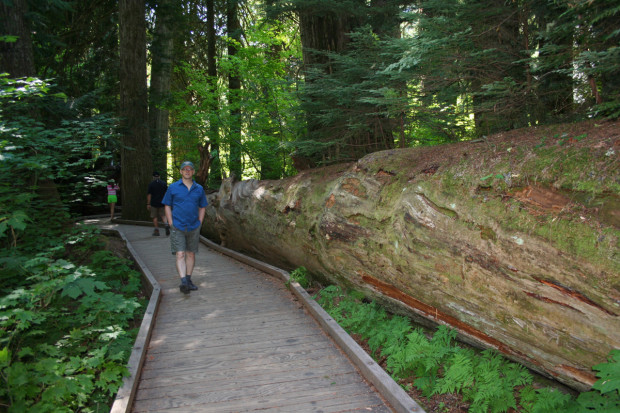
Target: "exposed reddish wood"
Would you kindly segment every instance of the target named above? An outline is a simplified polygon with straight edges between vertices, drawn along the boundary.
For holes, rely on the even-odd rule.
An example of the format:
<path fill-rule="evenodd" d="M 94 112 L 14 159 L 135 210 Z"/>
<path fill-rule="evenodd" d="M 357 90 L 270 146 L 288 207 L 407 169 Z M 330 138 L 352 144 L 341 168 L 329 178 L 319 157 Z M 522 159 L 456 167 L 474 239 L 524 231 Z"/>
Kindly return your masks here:
<path fill-rule="evenodd" d="M 325 205 L 326 207 L 327 208 L 331 208 L 335 203 L 335 198 L 334 194 L 331 194 L 327 200 Z"/>
<path fill-rule="evenodd" d="M 301 204 L 301 200 L 299 199 L 297 199 L 293 205 L 286 205 L 282 212 L 285 214 L 287 214 L 291 211 L 298 210 L 300 210 Z"/>
<path fill-rule="evenodd" d="M 558 366 L 559 369 L 564 370 L 566 374 L 577 378 L 581 381 L 587 383 L 591 386 L 596 382 L 597 378 L 593 374 L 577 369 L 573 367 L 562 364 Z"/>
<path fill-rule="evenodd" d="M 504 354 L 516 356 L 535 365 L 540 365 L 537 361 L 531 359 L 524 354 L 505 345 L 499 341 L 466 324 L 451 316 L 404 293 L 393 286 L 377 279 L 365 273 L 358 271 L 362 277 L 363 281 L 380 290 L 380 292 L 403 303 L 427 317 L 450 326 L 456 329 L 461 333 L 473 337 L 491 347 L 496 349 Z"/>
<path fill-rule="evenodd" d="M 541 188 L 533 186 L 528 186 L 519 191 L 516 192 L 512 195 L 521 202 L 549 211 L 559 212 L 565 208 L 570 204 L 571 200 L 563 195 L 549 189 Z"/>
<path fill-rule="evenodd" d="M 431 166 L 422 170 L 422 174 L 423 173 L 427 175 L 434 175 L 437 171 L 439 167 L 439 165 L 431 165 Z"/>
<path fill-rule="evenodd" d="M 617 315 L 611 311 L 604 308 L 593 301 L 581 293 L 571 288 L 562 285 L 556 282 L 548 280 L 532 277 L 541 283 L 557 290 L 564 294 L 576 299 L 587 304 L 596 308 L 612 316 L 617 317 Z"/>
<path fill-rule="evenodd" d="M 376 175 L 380 177 L 381 176 L 395 176 L 395 173 L 390 171 L 386 171 L 382 169 L 380 169 L 377 173 Z"/>
<path fill-rule="evenodd" d="M 366 192 L 364 187 L 360 185 L 360 179 L 346 178 L 342 185 L 343 190 L 352 194 L 358 197 L 362 197 L 363 198 L 367 196 Z"/>
<path fill-rule="evenodd" d="M 570 309 L 578 312 L 583 313 L 583 312 L 565 303 L 542 296 L 541 295 L 526 291 L 524 291 L 525 294 L 533 298 L 552 304 L 563 306 Z"/>
<path fill-rule="evenodd" d="M 547 369 L 537 361 L 495 339 L 447 314 L 404 293 L 393 286 L 377 279 L 361 271 L 357 271 L 361 276 L 363 281 L 371 285 L 377 289 L 383 294 L 399 301 L 424 316 L 456 329 L 460 333 L 473 338 L 505 355 L 513 357 L 531 365 L 543 369 L 553 377 L 557 377 L 558 373 Z M 592 374 L 566 365 L 555 366 L 562 370 L 569 376 L 591 385 L 596 381 L 596 377 Z"/>
<path fill-rule="evenodd" d="M 357 240 L 358 238 L 368 236 L 368 232 L 364 228 L 339 219 L 329 221 L 322 221 L 320 225 L 320 230 L 322 235 L 331 240 L 336 240 L 350 242 Z"/>

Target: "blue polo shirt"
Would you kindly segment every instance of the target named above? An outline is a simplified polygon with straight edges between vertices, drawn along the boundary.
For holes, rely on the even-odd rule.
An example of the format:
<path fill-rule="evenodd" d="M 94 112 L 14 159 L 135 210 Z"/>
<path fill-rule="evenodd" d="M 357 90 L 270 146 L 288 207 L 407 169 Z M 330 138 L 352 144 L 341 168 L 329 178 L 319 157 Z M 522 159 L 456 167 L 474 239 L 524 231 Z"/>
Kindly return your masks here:
<path fill-rule="evenodd" d="M 169 186 L 163 198 L 162 203 L 171 207 L 172 211 L 173 226 L 183 231 L 190 231 L 195 229 L 200 226 L 200 222 L 198 218 L 198 210 L 207 206 L 206 196 L 203 187 L 194 181 L 189 189 L 184 185 L 182 179 L 180 179 Z"/>

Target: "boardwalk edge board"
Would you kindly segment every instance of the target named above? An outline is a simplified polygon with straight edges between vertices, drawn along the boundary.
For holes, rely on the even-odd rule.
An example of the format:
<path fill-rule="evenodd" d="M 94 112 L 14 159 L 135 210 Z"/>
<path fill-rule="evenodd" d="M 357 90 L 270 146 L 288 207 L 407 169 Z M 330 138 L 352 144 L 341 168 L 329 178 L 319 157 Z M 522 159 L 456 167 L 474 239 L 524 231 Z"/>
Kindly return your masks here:
<path fill-rule="evenodd" d="M 113 404 L 109 413 L 129 413 L 131 409 L 139 381 L 140 373 L 146 357 L 146 353 L 154 325 L 155 316 L 162 296 L 161 289 L 159 284 L 138 255 L 131 244 L 122 231 L 118 230 L 102 230 L 102 233 L 117 233 L 124 241 L 128 250 L 139 267 L 144 277 L 145 285 L 150 291 L 151 295 L 135 342 L 127 365 L 130 375 L 124 378 L 122 386 L 118 391 Z"/>
<path fill-rule="evenodd" d="M 321 326 L 352 361 L 361 372 L 363 376 L 373 384 L 381 395 L 388 401 L 393 409 L 399 413 L 425 413 L 421 406 L 406 393 L 352 338 L 347 332 L 321 308 L 298 283 L 291 280 L 288 272 L 258 260 L 221 246 L 202 236 L 199 240 L 208 247 L 280 279 L 285 282 L 289 282 L 290 289 L 309 311 Z"/>

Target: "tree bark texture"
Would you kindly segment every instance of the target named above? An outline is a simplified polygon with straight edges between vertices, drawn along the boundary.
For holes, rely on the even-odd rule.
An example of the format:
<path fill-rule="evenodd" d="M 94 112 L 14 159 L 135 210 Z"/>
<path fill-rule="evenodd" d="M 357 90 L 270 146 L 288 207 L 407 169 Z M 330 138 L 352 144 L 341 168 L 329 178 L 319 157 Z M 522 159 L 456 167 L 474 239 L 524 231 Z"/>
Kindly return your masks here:
<path fill-rule="evenodd" d="M 230 108 L 230 112 L 231 124 L 229 132 L 229 162 L 230 174 L 238 177 L 242 176 L 243 170 L 242 158 L 241 117 L 240 101 L 241 79 L 235 69 L 231 68 L 228 78 L 228 101 Z M 235 41 L 228 44 L 228 54 L 232 59 L 237 53 L 237 48 L 241 39 L 242 29 L 239 21 L 237 0 L 228 0 L 227 15 L 227 27 L 229 39 Z"/>
<path fill-rule="evenodd" d="M 10 5 L 5 2 L 0 2 L 0 35 L 4 36 L 9 35 L 17 36 L 16 42 L 0 42 L 0 72 L 7 72 L 11 78 L 16 78 L 27 77 L 36 75 L 34 60 L 32 41 L 29 28 L 25 18 L 27 11 L 27 0 L 13 0 Z"/>
<path fill-rule="evenodd" d="M 209 122 L 209 132 L 208 130 L 209 144 L 214 157 L 210 161 L 210 173 L 208 173 L 209 181 L 213 187 L 217 188 L 221 185 L 222 177 L 222 172 L 220 154 L 220 138 L 219 123 L 215 121 L 215 117 L 219 112 L 219 99 L 214 99 L 211 104 L 210 109 L 211 113 L 214 114 Z M 216 48 L 217 36 L 217 29 L 215 21 L 215 17 L 216 13 L 214 0 L 206 0 L 207 14 L 207 64 L 209 80 L 209 84 L 212 91 L 216 91 L 218 75 L 217 68 L 217 52 Z M 204 156 L 201 152 L 201 158 Z"/>
<path fill-rule="evenodd" d="M 153 162 L 155 170 L 159 171 L 164 179 L 167 175 L 167 152 L 169 121 L 169 112 L 165 106 L 170 96 L 174 47 L 173 36 L 173 9 L 176 5 L 171 0 L 160 0 L 157 10 L 155 30 L 152 50 L 152 58 L 151 79 L 149 99 L 149 125 Z"/>
<path fill-rule="evenodd" d="M 609 350 L 620 347 L 620 262 L 617 242 L 620 238 L 618 145 L 620 141 L 620 123 L 615 123 L 613 136 L 588 137 L 589 141 L 567 138 L 566 142 L 546 142 L 541 135 L 527 141 L 500 139 L 433 147 L 388 150 L 371 154 L 354 163 L 307 170 L 292 178 L 274 181 L 224 181 L 219 193 L 210 194 L 203 234 L 224 245 L 288 270 L 304 265 L 315 276 L 362 291 L 394 310 L 429 325 L 445 324 L 458 330 L 464 342 L 497 350 L 511 359 L 583 391 L 596 381 L 591 367 L 606 360 Z M 589 192 L 577 190 L 592 184 Z"/>
<path fill-rule="evenodd" d="M 120 106 L 121 128 L 121 173 L 122 215 L 123 219 L 143 219 L 148 218 L 146 206 L 146 190 L 151 179 L 152 169 L 152 163 L 148 127 L 148 101 L 146 79 L 146 43 L 145 4 L 143 0 L 120 0 L 119 5 L 120 57 Z"/>

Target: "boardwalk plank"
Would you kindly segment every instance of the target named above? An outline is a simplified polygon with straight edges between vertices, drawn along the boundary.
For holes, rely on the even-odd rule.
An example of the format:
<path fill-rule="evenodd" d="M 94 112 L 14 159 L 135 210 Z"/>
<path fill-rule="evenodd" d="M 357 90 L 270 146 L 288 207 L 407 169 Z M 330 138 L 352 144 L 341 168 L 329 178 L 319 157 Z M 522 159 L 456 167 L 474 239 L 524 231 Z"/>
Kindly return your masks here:
<path fill-rule="evenodd" d="M 333 344 L 324 341 L 312 342 L 298 338 L 284 338 L 277 340 L 272 337 L 266 337 L 259 341 L 255 340 L 243 342 L 238 342 L 228 343 L 224 345 L 205 345 L 201 341 L 197 347 L 193 341 L 178 341 L 160 339 L 157 343 L 151 342 L 149 349 L 149 353 L 153 355 L 158 354 L 173 353 L 179 350 L 191 350 L 195 349 L 213 356 L 224 357 L 228 355 L 241 354 L 263 354 L 270 351 L 284 351 L 288 349 L 304 350 L 309 348 L 318 349 L 333 347 Z"/>
<path fill-rule="evenodd" d="M 252 391 L 249 389 L 262 388 L 273 386 L 279 386 L 281 391 L 288 393 L 295 392 L 300 389 L 317 388 L 327 387 L 332 388 L 337 385 L 343 385 L 361 382 L 360 378 L 352 371 L 347 374 L 324 376 L 316 376 L 305 378 L 296 377 L 285 380 L 279 378 L 276 382 L 273 376 L 256 378 L 255 377 L 249 378 L 240 377 L 232 383 L 228 382 L 227 383 L 219 382 L 219 386 L 214 385 L 216 382 L 209 380 L 209 392 L 219 393 L 224 391 L 235 392 L 239 392 L 239 389 L 243 389 L 244 396 Z M 169 386 L 164 388 L 160 387 L 145 389 L 140 393 L 140 399 L 148 399 L 172 397 L 185 394 L 190 383 L 186 383 L 182 386 L 176 385 Z"/>
<path fill-rule="evenodd" d="M 223 412 L 251 410 L 289 406 L 291 412 L 297 412 L 299 407 L 308 404 L 310 408 L 316 406 L 321 400 L 324 404 L 327 400 L 337 399 L 344 400 L 348 402 L 357 400 L 359 407 L 366 407 L 370 398 L 375 403 L 379 399 L 377 395 L 370 391 L 367 386 L 355 383 L 339 386 L 310 386 L 305 393 L 290 393 L 283 390 L 281 384 L 264 386 L 254 388 L 248 387 L 241 389 L 225 392 L 214 392 L 196 393 L 188 392 L 182 395 L 144 400 L 136 400 L 133 411 L 138 412 L 192 406 L 202 412 Z M 360 399 L 363 403 L 359 404 Z"/>
<path fill-rule="evenodd" d="M 165 389 L 179 385 L 193 385 L 194 383 L 209 382 L 209 391 L 218 391 L 241 388 L 245 386 L 287 382 L 299 380 L 326 380 L 330 382 L 335 377 L 343 375 L 352 374 L 357 377 L 357 372 L 351 365 L 344 364 L 337 366 L 321 366 L 312 370 L 306 369 L 302 371 L 298 370 L 275 371 L 270 374 L 264 374 L 248 375 L 236 370 L 224 370 L 214 374 L 207 372 L 203 369 L 185 370 L 183 375 L 175 376 L 166 376 L 153 379 L 143 378 L 141 385 L 140 398 L 148 398 L 149 390 Z"/>
<path fill-rule="evenodd" d="M 324 357 L 309 365 L 308 361 L 299 361 L 296 363 L 288 363 L 285 370 L 277 365 L 268 365 L 256 366 L 252 368 L 246 367 L 243 369 L 224 369 L 216 371 L 210 371 L 206 370 L 202 367 L 195 367 L 171 370 L 153 369 L 143 371 L 141 377 L 141 386 L 143 381 L 153 380 L 153 382 L 149 382 L 149 386 L 159 386 L 156 380 L 160 380 L 165 383 L 167 377 L 205 377 L 211 380 L 231 380 L 241 377 L 256 377 L 277 376 L 283 373 L 294 373 L 300 376 L 323 373 L 326 375 L 337 374 L 341 372 L 346 372 L 351 365 L 340 358 L 328 358 Z"/>

